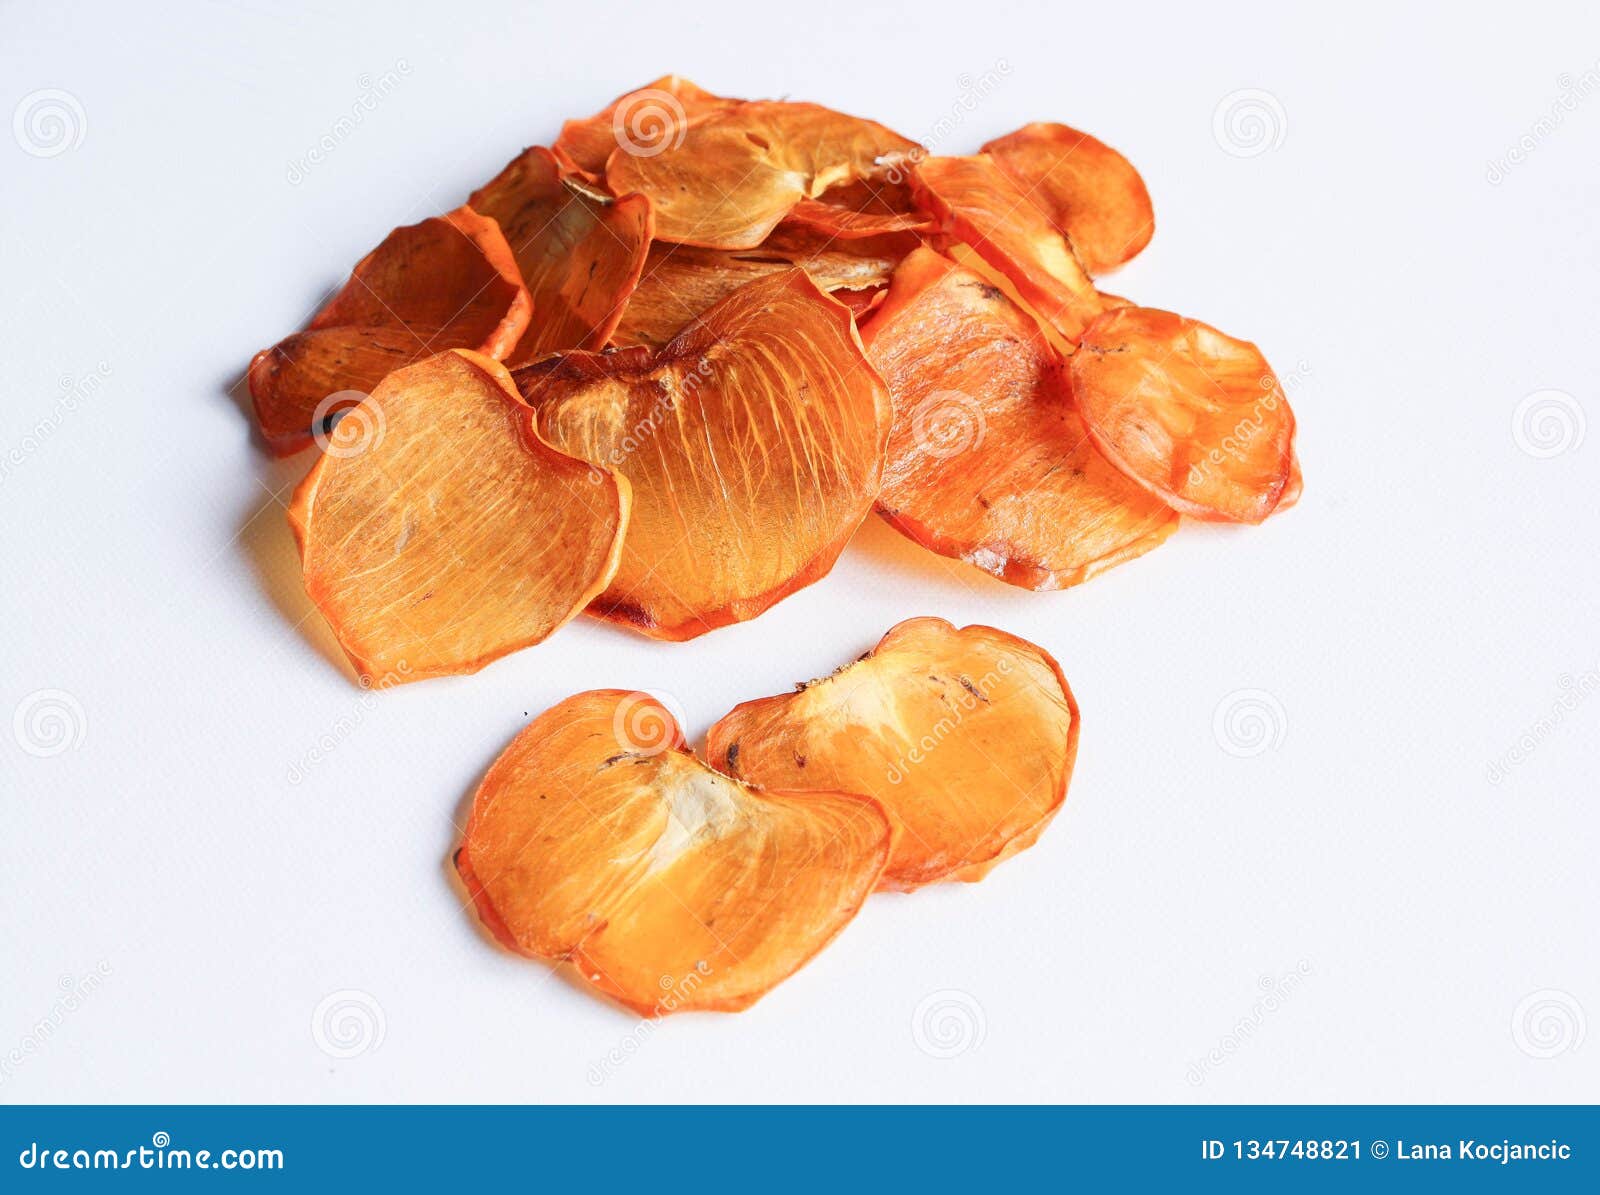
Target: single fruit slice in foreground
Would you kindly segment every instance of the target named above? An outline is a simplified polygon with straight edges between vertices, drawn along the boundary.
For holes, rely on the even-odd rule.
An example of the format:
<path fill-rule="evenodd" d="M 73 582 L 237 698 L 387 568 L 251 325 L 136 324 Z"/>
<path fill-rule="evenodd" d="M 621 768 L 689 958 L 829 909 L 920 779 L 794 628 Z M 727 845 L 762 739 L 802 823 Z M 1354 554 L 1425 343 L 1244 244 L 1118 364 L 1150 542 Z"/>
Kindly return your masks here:
<path fill-rule="evenodd" d="M 513 379 L 532 409 L 538 435 L 564 451 L 629 477 L 634 502 L 620 567 L 593 612 L 662 639 L 681 640 L 759 614 L 780 599 L 826 574 L 877 494 L 893 411 L 887 390 L 865 358 L 848 309 L 825 296 L 802 270 L 790 269 L 750 282 L 702 315 L 657 353 L 646 348 L 555 355 L 517 371 Z"/>
<path fill-rule="evenodd" d="M 1074 765 L 1079 735 L 1079 710 L 1058 665 L 1042 648 L 984 625 L 958 629 L 942 619 L 924 617 L 901 622 L 864 658 L 794 692 L 740 704 L 710 730 L 707 751 L 710 762 L 736 779 L 767 788 L 854 792 L 878 798 L 896 824 L 894 848 L 880 887 L 907 891 L 941 879 L 979 879 L 990 867 L 1034 841 L 1063 803 Z"/>
<path fill-rule="evenodd" d="M 537 440 L 503 366 L 480 355 L 456 349 L 395 372 L 378 385 L 369 398 L 337 422 L 325 452 L 296 491 L 289 515 L 302 558 L 306 590 L 364 680 L 405 680 L 472 671 L 511 651 L 539 642 L 582 610 L 606 585 L 617 567 L 629 505 L 628 482 L 609 471 L 596 469 Z"/>
<path fill-rule="evenodd" d="M 355 405 L 391 371 L 450 348 L 469 348 L 499 360 L 513 349 L 529 323 L 531 305 L 510 249 L 495 222 L 464 206 L 446 215 L 397 229 L 356 266 L 348 283 L 302 331 L 257 354 L 249 367 L 248 380 L 261 433 L 275 454 L 286 455 L 305 447 L 331 426 L 334 415 Z"/>
<path fill-rule="evenodd" d="M 606 162 L 606 184 L 615 193 L 639 191 L 651 198 L 656 218 L 656 236 L 663 240 L 712 248 L 740 249 L 757 247 L 801 199 L 818 197 L 837 184 L 880 177 L 918 147 L 878 123 L 842 114 L 816 104 L 758 101 L 716 110 L 681 127 L 682 136 L 649 152 L 634 151 L 624 141 Z"/>
<path fill-rule="evenodd" d="M 1069 368 L 1073 393 L 1096 444 L 1115 466 L 1178 511 L 1202 519 L 1259 523 L 1278 505 L 1291 473 L 1294 418 L 1278 379 L 1254 344 L 1229 337 L 1204 323 L 1151 308 L 1127 307 L 1105 312 L 1085 333 Z"/>
<path fill-rule="evenodd" d="M 479 788 L 456 865 L 484 923 L 504 946 L 528 956 L 573 962 L 586 982 L 644 1016 L 687 1010 L 736 1011 L 747 1007 L 817 954 L 852 919 L 880 877 L 889 856 L 891 825 L 878 803 L 845 793 L 757 792 L 708 768 L 689 751 L 673 715 L 647 694 L 612 690 L 581 693 L 546 711 L 526 727 L 495 762 Z"/>
<path fill-rule="evenodd" d="M 920 201 L 939 215 L 949 236 L 970 246 L 993 268 L 1006 276 L 1022 297 L 1071 342 L 1076 342 L 1089 322 L 1102 310 L 1101 299 L 1067 239 L 989 156 L 929 157 L 916 165 L 911 175 Z"/>
<path fill-rule="evenodd" d="M 1059 123 L 1035 122 L 984 145 L 981 152 L 993 158 L 1059 231 L 1067 235 L 1088 273 L 1100 274 L 1131 260 L 1147 245 L 1154 231 L 1153 207 L 1144 181 L 1132 164 L 1120 153 L 1091 136 Z"/>
<path fill-rule="evenodd" d="M 531 147 L 508 164 L 496 178 L 473 194 L 469 204 L 476 211 L 497 221 L 512 251 L 532 303 L 532 320 L 515 349 L 504 358 L 512 368 L 557 349 L 599 349 L 604 348 L 639 280 L 654 229 L 649 201 L 639 194 L 613 199 L 562 170 L 552 152 L 541 147 Z"/>
<path fill-rule="evenodd" d="M 721 108 L 735 106 L 743 101 L 713 95 L 681 76 L 667 75 L 617 98 L 601 112 L 586 118 L 567 120 L 552 148 L 556 156 L 572 167 L 584 171 L 595 179 L 602 178 L 609 155 L 621 145 L 636 153 L 657 152 L 681 141 L 683 127 L 691 120 Z"/>
<path fill-rule="evenodd" d="M 942 555 L 964 560 L 1012 584 L 1035 590 L 1068 587 L 1159 545 L 1178 525 L 1175 512 L 1122 475 L 1097 452 L 1072 401 L 1064 366 L 1036 322 L 987 281 L 927 248 L 908 256 L 896 272 L 887 297 L 861 333 L 869 358 L 887 381 L 897 414 L 878 500 L 878 511 L 907 536 Z"/>

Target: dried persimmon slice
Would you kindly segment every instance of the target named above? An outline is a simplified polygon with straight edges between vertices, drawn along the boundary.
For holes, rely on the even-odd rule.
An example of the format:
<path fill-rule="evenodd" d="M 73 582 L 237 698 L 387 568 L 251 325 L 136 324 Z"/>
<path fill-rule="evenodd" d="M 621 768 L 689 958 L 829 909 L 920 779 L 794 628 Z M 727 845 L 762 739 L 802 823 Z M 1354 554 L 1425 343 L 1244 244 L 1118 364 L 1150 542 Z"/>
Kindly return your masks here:
<path fill-rule="evenodd" d="M 1294 418 L 1279 381 L 1254 343 L 1234 339 L 1201 322 L 1151 308 L 1128 307 L 1107 311 L 1089 327 L 1070 363 L 1073 394 L 1097 446 L 1117 468 L 1178 511 L 1201 519 L 1259 523 L 1277 506 L 1291 474 Z"/>
<path fill-rule="evenodd" d="M 984 145 L 981 152 L 992 157 L 1071 242 L 1086 270 L 1093 275 L 1111 270 L 1136 256 L 1149 242 L 1155 228 L 1150 195 L 1140 174 L 1122 154 L 1089 135 L 1059 123 L 1035 122 Z"/>
<path fill-rule="evenodd" d="M 539 436 L 565 451 L 625 474 L 633 484 L 633 507 L 620 567 L 593 612 L 662 639 L 683 640 L 732 622 L 753 618 L 778 600 L 825 575 L 871 506 L 878 488 L 893 409 L 882 380 L 866 360 L 848 310 L 822 293 L 803 270 L 791 269 L 752 281 L 707 311 L 657 353 L 641 346 L 602 354 L 559 353 L 515 372 L 514 381 L 533 410 Z"/>
<path fill-rule="evenodd" d="M 472 671 L 511 651 L 539 642 L 583 609 L 605 586 L 616 569 L 631 496 L 626 480 L 556 450 L 531 434 L 527 413 L 502 365 L 478 354 L 456 349 L 392 373 L 334 427 L 326 450 L 296 492 L 289 515 L 302 558 L 305 588 L 363 679 L 405 680 Z"/>
<path fill-rule="evenodd" d="M 920 201 L 938 214 L 949 236 L 968 245 L 993 268 L 1008 277 L 1021 296 L 1070 341 L 1075 343 L 1088 323 L 1102 310 L 1102 302 L 1071 244 L 990 156 L 981 155 L 966 157 L 929 157 L 916 164 L 911 175 Z"/>
<path fill-rule="evenodd" d="M 908 256 L 894 275 L 887 297 L 861 333 L 869 357 L 888 383 L 897 413 L 878 501 L 878 512 L 907 536 L 940 554 L 966 561 L 1012 584 L 1035 590 L 1068 587 L 1157 546 L 1177 527 L 1177 514 L 1110 465 L 1093 446 L 1072 399 L 1064 366 L 1035 320 L 984 279 L 926 248 Z"/>
<path fill-rule="evenodd" d="M 837 239 L 846 240 L 897 232 L 929 232 L 934 228 L 933 217 L 918 207 L 909 185 L 884 179 L 870 181 L 862 179 L 832 187 L 816 199 L 801 199 L 785 217 L 785 223 L 810 227 Z"/>
<path fill-rule="evenodd" d="M 558 159 L 596 178 L 602 177 L 608 156 L 622 143 L 638 151 L 669 146 L 681 139 L 681 130 L 690 120 L 720 108 L 735 106 L 743 101 L 714 95 L 681 76 L 668 75 L 622 95 L 594 116 L 566 121 L 552 148 Z"/>
<path fill-rule="evenodd" d="M 1064 801 L 1078 749 L 1079 719 L 1077 704 L 1054 658 L 1034 644 L 987 626 L 955 627 L 943 619 L 923 617 L 902 622 L 862 659 L 794 692 L 743 703 L 713 726 L 708 737 L 707 759 L 736 779 L 767 788 L 854 792 L 879 799 L 896 825 L 895 846 L 879 887 L 906 891 L 943 879 L 980 879 L 990 866 L 1033 843 Z"/>
<path fill-rule="evenodd" d="M 529 324 L 531 305 L 510 249 L 495 222 L 466 207 L 396 230 L 358 264 L 345 286 L 302 331 L 257 354 L 249 366 L 248 380 L 261 433 L 274 454 L 285 455 L 302 449 L 330 426 L 334 416 L 353 405 L 391 371 L 450 348 L 470 348 L 499 360 L 511 351 Z"/>
<path fill-rule="evenodd" d="M 540 715 L 518 735 L 490 769 L 476 795 L 456 865 L 486 927 L 508 948 L 532 957 L 573 962 L 586 983 L 645 1016 L 688 1010 L 736 1011 L 747 1007 L 813 957 L 851 921 L 880 878 L 890 850 L 891 823 L 876 801 L 842 793 L 758 792 L 709 768 L 692 755 L 672 714 L 647 694 L 610 690 L 579 693 Z"/>
<path fill-rule="evenodd" d="M 1296 504 L 1299 500 L 1303 491 L 1303 478 L 1299 461 L 1297 456 L 1293 456 L 1291 460 L 1290 473 L 1282 494 L 1277 505 L 1274 509 L 1274 513 L 1282 513 Z"/>
<path fill-rule="evenodd" d="M 493 181 L 472 194 L 469 204 L 476 211 L 499 222 L 532 300 L 532 320 L 517 346 L 504 359 L 512 368 L 556 349 L 602 349 L 613 332 L 640 277 L 654 229 L 649 200 L 638 194 L 614 198 L 593 189 L 563 170 L 550 150 L 532 146 L 510 162 Z"/>
<path fill-rule="evenodd" d="M 741 249 L 757 247 L 801 199 L 817 198 L 836 184 L 881 177 L 919 147 L 878 123 L 806 103 L 754 101 L 713 111 L 684 125 L 670 143 L 638 149 L 622 142 L 606 163 L 606 183 L 614 193 L 640 191 L 651 199 L 656 215 L 656 236 L 663 240 L 712 248 Z"/>

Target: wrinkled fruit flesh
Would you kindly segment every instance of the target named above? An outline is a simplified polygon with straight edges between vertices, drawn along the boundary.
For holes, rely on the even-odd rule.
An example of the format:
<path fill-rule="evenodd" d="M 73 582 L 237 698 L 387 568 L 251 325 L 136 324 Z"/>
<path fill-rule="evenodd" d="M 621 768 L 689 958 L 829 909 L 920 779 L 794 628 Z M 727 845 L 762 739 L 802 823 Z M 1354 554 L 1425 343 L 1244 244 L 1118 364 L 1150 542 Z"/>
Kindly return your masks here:
<path fill-rule="evenodd" d="M 578 613 L 603 589 L 617 568 L 629 505 L 627 481 L 560 452 L 531 435 L 526 411 L 502 366 L 480 355 L 456 349 L 395 372 L 336 424 L 327 449 L 298 489 L 289 513 L 300 550 L 306 590 L 364 680 L 386 684 L 475 670 L 505 654 L 540 641 Z"/>
<path fill-rule="evenodd" d="M 261 432 L 272 451 L 283 456 L 309 446 L 315 434 L 325 433 L 338 413 L 355 405 L 391 371 L 451 348 L 469 348 L 499 360 L 512 351 L 528 325 L 532 308 L 510 249 L 496 223 L 467 207 L 394 231 L 355 268 L 349 281 L 302 331 L 255 355 L 247 378 Z"/>
<path fill-rule="evenodd" d="M 943 555 L 966 561 L 1012 584 L 1034 590 L 1068 587 L 1157 546 L 1174 530 L 1179 518 L 1169 507 L 1123 476 L 1092 445 L 1071 397 L 1066 369 L 1034 320 L 991 284 L 928 249 L 920 249 L 901 263 L 886 299 L 862 332 L 869 358 L 887 381 L 897 412 L 878 502 L 879 512 L 910 538 Z"/>
<path fill-rule="evenodd" d="M 1069 368 L 1073 393 L 1097 446 L 1118 469 L 1180 512 L 1200 519 L 1259 523 L 1276 508 L 1291 476 L 1294 418 L 1279 381 L 1255 345 L 1229 337 L 1204 323 L 1150 308 L 1128 307 L 1105 312 L 1086 332 Z"/>
<path fill-rule="evenodd" d="M 911 188 L 904 183 L 894 183 L 886 180 L 862 180 L 841 184 L 829 189 L 816 199 L 803 199 L 792 208 L 785 219 L 787 223 L 808 226 L 835 238 L 846 240 L 898 232 L 931 232 L 935 226 L 932 217 L 917 206 Z"/>
<path fill-rule="evenodd" d="M 972 248 L 983 260 L 1010 280 L 1022 298 L 1069 341 L 1076 342 L 1087 325 L 1103 310 L 1101 300 L 1070 242 L 1030 200 L 1009 176 L 989 156 L 929 157 L 912 170 L 919 201 L 939 215 L 947 236 Z"/>
<path fill-rule="evenodd" d="M 473 210 L 497 221 L 511 249 L 532 303 L 531 321 L 515 349 L 504 358 L 513 368 L 554 350 L 604 348 L 639 281 L 654 230 L 650 202 L 638 194 L 613 199 L 566 173 L 550 150 L 532 146 L 511 162 L 497 177 L 470 197 Z"/>
<path fill-rule="evenodd" d="M 673 145 L 688 122 L 717 109 L 735 106 L 744 101 L 717 96 L 676 75 L 668 75 L 622 95 L 594 116 L 566 121 L 551 150 L 566 166 L 583 171 L 594 180 L 602 178 L 609 155 L 623 143 L 637 152 Z"/>
<path fill-rule="evenodd" d="M 897 625 L 866 657 L 794 692 L 740 704 L 710 730 L 707 752 L 712 765 L 741 781 L 767 788 L 854 792 L 879 799 L 896 825 L 894 848 L 880 887 L 908 891 L 939 880 L 978 880 L 995 864 L 1033 843 L 1063 803 L 1075 761 L 1079 730 L 1078 707 L 1057 663 L 1039 647 L 990 627 L 956 628 L 940 618 L 916 618 Z"/>
<path fill-rule="evenodd" d="M 709 768 L 691 754 L 671 713 L 646 694 L 596 690 L 571 697 L 529 723 L 496 761 L 477 792 L 456 865 L 485 925 L 503 945 L 527 956 L 572 962 L 589 985 L 645 1016 L 695 1009 L 733 1011 L 747 1007 L 817 954 L 852 919 L 876 884 L 889 857 L 891 824 L 876 802 L 841 793 L 756 791 Z"/>
<path fill-rule="evenodd" d="M 788 594 L 826 574 L 854 530 L 869 512 L 878 489 L 893 410 L 883 381 L 867 362 L 848 310 L 825 296 L 802 270 L 791 269 L 752 281 L 713 307 L 657 353 L 646 348 L 556 355 L 514 373 L 541 437 L 561 450 L 624 474 L 632 482 L 633 508 L 618 572 L 593 612 L 663 639 L 687 639 L 725 624 L 752 618 Z"/>
<path fill-rule="evenodd" d="M 1140 174 L 1122 154 L 1089 135 L 1058 123 L 1036 122 L 981 147 L 1069 240 L 1089 274 L 1100 274 L 1133 259 L 1148 243 L 1154 231 L 1154 215 L 1149 193 Z"/>
<path fill-rule="evenodd" d="M 640 149 L 621 142 L 606 163 L 606 184 L 616 195 L 637 190 L 652 199 L 658 239 L 712 248 L 743 249 L 757 247 L 801 199 L 816 198 L 838 184 L 879 177 L 918 148 L 915 144 L 873 121 L 848 116 L 815 104 L 754 101 L 714 111 L 680 126 L 670 141 Z"/>

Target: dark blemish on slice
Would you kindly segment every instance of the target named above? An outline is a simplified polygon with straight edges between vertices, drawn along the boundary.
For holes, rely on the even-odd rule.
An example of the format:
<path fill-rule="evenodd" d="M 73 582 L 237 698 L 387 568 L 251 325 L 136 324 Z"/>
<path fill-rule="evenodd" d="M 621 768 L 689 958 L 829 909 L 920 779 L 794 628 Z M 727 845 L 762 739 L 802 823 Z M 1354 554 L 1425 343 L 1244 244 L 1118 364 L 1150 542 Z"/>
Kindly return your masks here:
<path fill-rule="evenodd" d="M 971 694 L 974 698 L 987 704 L 990 699 L 978 689 L 974 685 L 967 676 L 962 675 L 957 678 L 962 687 Z"/>
<path fill-rule="evenodd" d="M 738 761 L 740 746 L 736 740 L 728 746 L 726 753 L 726 765 L 730 774 L 736 774 L 738 769 Z"/>
<path fill-rule="evenodd" d="M 804 769 L 807 764 L 807 758 L 803 753 L 795 752 L 794 757 L 797 767 Z"/>

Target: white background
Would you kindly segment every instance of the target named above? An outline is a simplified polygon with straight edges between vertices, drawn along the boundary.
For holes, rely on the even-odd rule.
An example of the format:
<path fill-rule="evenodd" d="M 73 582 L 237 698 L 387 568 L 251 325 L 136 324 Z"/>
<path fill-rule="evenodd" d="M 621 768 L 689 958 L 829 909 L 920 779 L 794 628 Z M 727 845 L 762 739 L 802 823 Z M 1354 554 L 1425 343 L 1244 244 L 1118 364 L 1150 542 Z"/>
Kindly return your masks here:
<path fill-rule="evenodd" d="M 1597 838 L 1600 696 L 1577 700 L 1598 667 L 1600 91 L 1537 128 L 1600 60 L 1600 13 L 1585 3 L 1448 20 L 1389 3 L 1296 16 L 1280 4 L 1187 6 L 1165 17 L 1108 4 L 621 4 L 308 5 L 5 5 L 0 11 L 2 115 L 47 88 L 69 92 L 67 137 L 0 126 L 0 461 L 0 903 L 0 1100 L 486 1100 L 1595 1100 L 1600 1094 Z M 1123 148 L 1149 180 L 1159 231 L 1111 288 L 1257 341 L 1291 385 L 1307 487 L 1299 508 L 1254 530 L 1186 526 L 1158 552 L 1064 594 L 1029 594 L 923 552 L 872 520 L 831 575 L 752 622 L 674 647 L 586 621 L 481 673 L 363 697 L 302 595 L 281 505 L 311 458 L 272 462 L 250 437 L 240 376 L 252 353 L 292 330 L 390 228 L 453 207 L 524 145 L 668 70 L 727 95 L 812 98 L 895 127 L 957 154 L 1032 119 L 1063 119 Z M 903 617 L 925 613 L 1004 626 L 1058 655 L 1085 711 L 1081 759 L 1066 807 L 1038 845 L 979 884 L 876 898 L 834 946 L 746 1014 L 681 1016 L 651 1028 L 481 937 L 447 868 L 465 798 L 526 717 L 583 687 L 660 688 L 681 702 L 694 738 L 731 705 L 835 668 Z M 296 186 L 286 176 L 379 79 L 403 62 L 409 72 Z M 1262 690 L 1268 740 L 1243 757 L 1216 715 L 1239 690 Z M 1218 106 L 1243 88 L 1265 91 L 1265 144 L 1213 127 Z M 369 1025 L 312 1026 L 326 997 L 353 989 L 369 1004 Z M 1567 395 L 1518 423 L 1519 403 L 1544 389 Z M 1531 147 L 1493 183 L 1489 164 L 1526 136 Z M 988 71 L 1003 77 L 969 112 L 961 96 Z"/>

